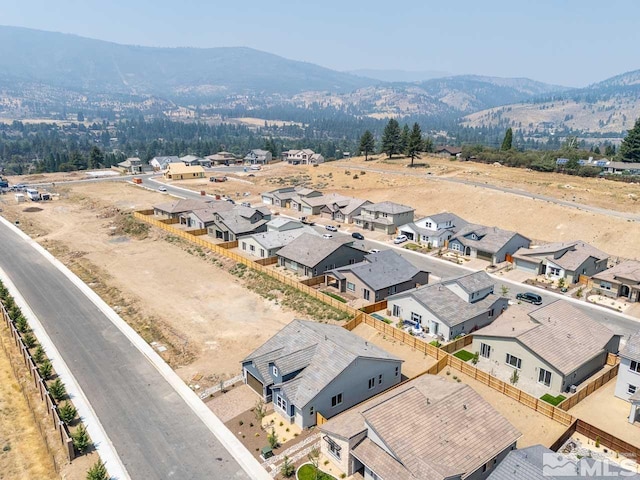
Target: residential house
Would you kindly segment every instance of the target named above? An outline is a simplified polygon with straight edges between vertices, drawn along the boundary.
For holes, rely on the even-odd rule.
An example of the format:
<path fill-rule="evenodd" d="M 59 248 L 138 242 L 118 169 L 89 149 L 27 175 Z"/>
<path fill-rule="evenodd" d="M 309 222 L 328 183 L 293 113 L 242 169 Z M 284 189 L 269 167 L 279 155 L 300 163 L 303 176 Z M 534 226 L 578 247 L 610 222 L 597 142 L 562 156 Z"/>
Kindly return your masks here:
<path fill-rule="evenodd" d="M 278 216 L 270 220 L 267 224 L 267 232 L 275 231 L 280 232 L 302 228 L 304 225 L 300 222 L 296 220 L 285 217 Z"/>
<path fill-rule="evenodd" d="M 292 209 L 295 211 L 304 213 L 306 215 L 319 215 L 324 207 L 328 204 L 346 198 L 338 194 L 327 194 L 329 195 L 311 196 L 305 196 L 299 195 L 292 197 L 290 204 Z"/>
<path fill-rule="evenodd" d="M 399 227 L 399 234 L 405 235 L 409 240 L 430 245 L 434 248 L 446 247 L 447 243 L 461 228 L 467 226 L 468 222 L 454 214 L 447 212 L 444 212 L 426 217 L 411 223 L 408 223 Z"/>
<path fill-rule="evenodd" d="M 319 197 L 323 195 L 322 192 L 304 187 L 300 186 L 293 187 L 286 187 L 267 192 L 261 194 L 261 199 L 264 204 L 285 208 L 292 208 L 292 199 L 296 198 L 297 202 L 298 200 L 304 198 Z"/>
<path fill-rule="evenodd" d="M 295 319 L 242 361 L 244 382 L 257 392 L 264 401 L 273 401 L 274 410 L 290 422 L 304 429 L 315 425 L 318 414 L 330 418 L 359 403 L 388 389 L 401 381 L 401 360 L 355 334 L 339 326 Z"/>
<path fill-rule="evenodd" d="M 372 202 L 365 200 L 349 197 L 340 198 L 336 198 L 330 203 L 325 204 L 320 211 L 321 216 L 341 223 L 350 224 L 354 222 L 354 218 L 360 214 L 363 207 L 371 204 Z"/>
<path fill-rule="evenodd" d="M 390 313 L 419 330 L 425 330 L 447 342 L 462 334 L 468 334 L 493 322 L 508 306 L 508 299 L 494 294 L 494 281 L 483 270 L 456 278 L 421 287 L 387 297 L 387 308 Z"/>
<path fill-rule="evenodd" d="M 239 238 L 244 236 L 262 232 L 266 232 L 267 228 L 266 224 L 271 220 L 271 211 L 265 207 L 259 207 L 257 208 L 235 205 L 232 209 L 224 211 L 219 211 L 214 213 L 215 220 L 207 229 L 209 235 L 215 238 L 226 242 L 238 240 Z"/>
<path fill-rule="evenodd" d="M 204 161 L 210 166 L 210 161 L 208 160 L 203 159 L 200 157 L 193 155 L 187 155 L 180 157 L 180 161 L 184 163 L 187 166 L 195 166 L 199 165 L 206 166 L 201 163 Z"/>
<path fill-rule="evenodd" d="M 180 162 L 179 156 L 156 156 L 149 161 L 149 165 L 153 168 L 154 171 L 165 171 L 170 163 L 176 163 Z"/>
<path fill-rule="evenodd" d="M 371 480 L 483 480 L 515 448 L 521 433 L 485 400 L 468 385 L 432 375 L 422 375 L 367 401 L 321 425 L 321 451 L 344 475 Z"/>
<path fill-rule="evenodd" d="M 142 160 L 137 157 L 129 157 L 124 161 L 117 164 L 117 165 L 123 172 L 131 174 L 138 174 L 143 172 Z"/>
<path fill-rule="evenodd" d="M 215 200 L 207 198 L 208 199 L 182 199 L 170 202 L 159 204 L 153 206 L 154 216 L 165 218 L 178 218 L 183 214 L 196 210 L 205 209 L 215 202 Z"/>
<path fill-rule="evenodd" d="M 172 180 L 180 180 L 187 179 L 204 178 L 205 174 L 205 171 L 203 167 L 198 165 L 196 166 L 188 166 L 181 162 L 176 163 L 170 163 L 164 173 L 164 178 Z"/>
<path fill-rule="evenodd" d="M 292 241 L 305 233 L 313 235 L 320 236 L 313 228 L 299 224 L 303 228 L 289 229 L 280 231 L 274 230 L 269 230 L 269 222 L 267 225 L 267 231 L 262 233 L 258 233 L 242 237 L 239 241 L 239 249 L 248 254 L 261 258 L 274 257 L 280 249 L 287 245 Z"/>
<path fill-rule="evenodd" d="M 366 252 L 334 238 L 325 238 L 318 236 L 304 233 L 279 250 L 277 253 L 279 265 L 301 275 L 311 277 L 320 275 L 329 270 L 346 265 L 363 261 Z"/>
<path fill-rule="evenodd" d="M 272 163 L 272 156 L 271 152 L 264 150 L 258 149 L 254 149 L 249 152 L 244 158 L 244 162 L 248 164 L 255 165 L 264 165 Z"/>
<path fill-rule="evenodd" d="M 596 274 L 592 277 L 594 290 L 602 295 L 614 298 L 621 297 L 625 298 L 632 302 L 640 301 L 640 262 L 633 260 L 629 260 L 618 264 L 611 268 Z"/>
<path fill-rule="evenodd" d="M 215 165 L 232 165 L 236 163 L 237 159 L 235 155 L 229 152 L 222 151 L 215 154 L 204 157 L 212 162 Z"/>
<path fill-rule="evenodd" d="M 511 255 L 521 248 L 528 248 L 531 243 L 529 239 L 515 232 L 501 229 L 497 227 L 490 227 L 473 224 L 469 224 L 458 231 L 449 241 L 448 246 L 449 250 L 471 257 L 489 261 L 493 264 L 497 264 L 505 261 Z"/>
<path fill-rule="evenodd" d="M 378 203 L 370 204 L 363 207 L 359 215 L 354 217 L 355 224 L 361 228 L 368 230 L 382 232 L 389 234 L 394 234 L 398 226 L 413 222 L 415 209 L 411 207 L 388 201 Z"/>
<path fill-rule="evenodd" d="M 384 250 L 379 252 L 365 255 L 364 261 L 358 263 L 337 268 L 327 272 L 327 285 L 335 286 L 341 292 L 347 292 L 357 297 L 372 302 L 382 301 L 390 295 L 403 292 L 427 284 L 429 273 L 420 270 L 393 250 Z"/>
<path fill-rule="evenodd" d="M 577 479 L 605 480 L 613 478 L 622 478 L 636 480 L 640 480 L 640 476 L 618 466 L 615 462 L 597 460 L 593 458 L 579 456 L 577 461 L 572 458 L 561 453 L 557 453 L 539 444 L 520 449 L 510 451 L 506 457 L 501 461 L 489 476 L 487 480 L 560 480 Z"/>
<path fill-rule="evenodd" d="M 324 162 L 324 157 L 320 154 L 315 153 L 312 149 L 304 149 L 302 150 L 290 150 L 282 152 L 282 159 L 288 163 L 294 165 L 312 165 L 319 164 Z"/>
<path fill-rule="evenodd" d="M 582 310 L 564 300 L 559 300 L 530 312 L 521 306 L 514 306 L 488 326 L 475 332 L 473 336 L 473 351 L 479 352 L 480 356 L 499 366 L 508 366 L 518 370 L 520 380 L 525 379 L 542 384 L 555 394 L 568 391 L 579 384 L 605 366 L 608 354 L 617 352 L 620 338 L 606 327 L 592 318 Z"/>
<path fill-rule="evenodd" d="M 618 162 L 610 161 L 604 168 L 604 172 L 610 174 L 621 174 L 636 175 L 640 175 L 640 163 L 622 162 Z"/>
<path fill-rule="evenodd" d="M 235 206 L 230 203 L 225 201 L 213 201 L 208 203 L 206 207 L 186 211 L 178 215 L 179 223 L 190 228 L 203 229 L 207 229 L 215 224 L 216 218 L 215 213 L 232 210 Z"/>
<path fill-rule="evenodd" d="M 640 330 L 629 338 L 625 346 L 619 353 L 620 361 L 617 378 L 616 379 L 615 396 L 627 401 L 631 404 L 630 414 L 628 419 L 631 424 L 640 421 Z"/>
<path fill-rule="evenodd" d="M 574 241 L 570 242 L 552 243 L 529 248 L 522 248 L 516 251 L 512 257 L 516 268 L 537 275 L 544 275 L 551 279 L 564 279 L 570 284 L 575 284 L 580 280 L 580 276 L 590 277 L 605 270 L 607 266 L 609 255 L 582 241 Z"/>
<path fill-rule="evenodd" d="M 446 146 L 440 146 L 435 148 L 434 153 L 437 154 L 435 155 L 456 157 L 460 155 L 462 151 L 461 147 L 448 146 L 444 145 Z"/>

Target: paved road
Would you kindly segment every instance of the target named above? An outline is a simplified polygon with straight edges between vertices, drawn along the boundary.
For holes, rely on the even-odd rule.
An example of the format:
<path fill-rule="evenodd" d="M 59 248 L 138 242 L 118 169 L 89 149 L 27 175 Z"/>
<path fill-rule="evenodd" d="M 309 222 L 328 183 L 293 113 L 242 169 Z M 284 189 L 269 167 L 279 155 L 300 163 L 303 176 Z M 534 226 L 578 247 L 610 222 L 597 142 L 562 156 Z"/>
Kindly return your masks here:
<path fill-rule="evenodd" d="M 7 226 L 0 224 L 0 266 L 9 276 L 45 328 L 91 404 L 132 479 L 238 479 L 246 480 L 250 478 L 223 447 L 212 433 L 147 359 L 74 284 L 47 260 Z"/>

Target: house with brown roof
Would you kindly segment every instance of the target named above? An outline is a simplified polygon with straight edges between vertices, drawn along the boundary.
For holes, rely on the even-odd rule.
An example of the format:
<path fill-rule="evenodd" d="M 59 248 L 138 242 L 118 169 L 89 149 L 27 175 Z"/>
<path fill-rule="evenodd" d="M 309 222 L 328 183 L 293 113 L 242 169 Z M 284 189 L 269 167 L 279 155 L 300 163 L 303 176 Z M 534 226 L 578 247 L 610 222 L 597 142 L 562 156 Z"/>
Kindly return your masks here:
<path fill-rule="evenodd" d="M 503 262 L 507 259 L 507 255 L 511 255 L 521 248 L 528 248 L 531 240 L 516 232 L 501 229 L 497 227 L 491 227 L 474 224 L 468 224 L 460 229 L 449 241 L 448 245 L 448 249 L 466 256 L 486 260 L 494 264 Z"/>
<path fill-rule="evenodd" d="M 167 164 L 167 168 L 163 175 L 165 179 L 175 180 L 179 180 L 200 178 L 204 178 L 205 174 L 205 171 L 203 167 L 199 165 L 192 166 L 188 166 L 181 162 Z"/>
<path fill-rule="evenodd" d="M 273 401 L 274 409 L 289 422 L 305 428 L 315 425 L 318 414 L 330 418 L 359 403 L 392 387 L 401 381 L 401 360 L 355 334 L 339 326 L 303 320 L 293 320 L 242 361 L 244 381 L 265 401 Z"/>
<path fill-rule="evenodd" d="M 598 293 L 602 295 L 614 298 L 619 297 L 625 298 L 632 302 L 640 301 L 640 262 L 633 260 L 628 260 L 597 274 L 592 277 L 594 290 Z"/>
<path fill-rule="evenodd" d="M 322 435 L 321 451 L 333 464 L 347 476 L 356 474 L 359 478 L 385 480 L 438 480 L 485 479 L 510 451 L 514 450 L 521 433 L 469 386 L 437 376 L 423 375 L 360 404 L 320 426 Z"/>
<path fill-rule="evenodd" d="M 219 152 L 205 157 L 205 158 L 215 165 L 231 165 L 236 164 L 239 159 L 232 153 L 224 151 Z"/>
<path fill-rule="evenodd" d="M 440 146 L 435 148 L 434 153 L 441 156 L 447 156 L 456 157 L 460 155 L 462 151 L 461 147 L 450 146 L 444 145 L 446 146 Z"/>
<path fill-rule="evenodd" d="M 617 354 L 620 338 L 605 326 L 567 301 L 559 300 L 530 312 L 521 306 L 512 306 L 491 324 L 475 332 L 473 336 L 473 351 L 479 352 L 481 360 L 478 364 L 478 368 L 500 368 L 504 366 L 517 370 L 520 378 L 532 382 L 536 382 L 555 394 L 569 391 L 605 366 L 609 352 Z"/>
<path fill-rule="evenodd" d="M 583 241 L 572 241 L 546 244 L 529 248 L 520 248 L 512 256 L 515 268 L 537 275 L 544 275 L 548 278 L 555 280 L 560 278 L 564 279 L 570 284 L 578 283 L 580 276 L 590 277 L 605 270 L 607 266 L 609 255 Z"/>
<path fill-rule="evenodd" d="M 399 226 L 412 222 L 414 218 L 415 209 L 411 207 L 393 202 L 387 201 L 377 203 L 364 206 L 359 215 L 355 216 L 354 219 L 356 226 L 366 230 L 382 232 L 388 234 L 394 234 Z"/>

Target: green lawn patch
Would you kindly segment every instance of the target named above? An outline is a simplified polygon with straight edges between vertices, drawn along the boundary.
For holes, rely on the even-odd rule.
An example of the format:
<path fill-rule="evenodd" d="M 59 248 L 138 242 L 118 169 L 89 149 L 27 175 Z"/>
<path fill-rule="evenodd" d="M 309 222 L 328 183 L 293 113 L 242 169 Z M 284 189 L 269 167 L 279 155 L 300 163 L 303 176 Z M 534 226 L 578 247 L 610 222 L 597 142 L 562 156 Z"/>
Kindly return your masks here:
<path fill-rule="evenodd" d="M 336 294 L 331 292 L 323 291 L 322 293 L 335 299 L 343 303 L 347 303 L 347 300 L 340 296 Z"/>
<path fill-rule="evenodd" d="M 465 362 L 467 362 L 473 358 L 474 354 L 468 351 L 465 350 L 461 350 L 453 354 L 456 357 L 460 359 Z"/>
<path fill-rule="evenodd" d="M 309 464 L 304 464 L 306 465 L 301 466 L 297 473 L 298 480 L 316 480 L 316 469 L 313 465 Z M 330 475 L 320 471 L 317 480 L 336 480 L 336 478 Z"/>
<path fill-rule="evenodd" d="M 556 406 L 566 399 L 566 397 L 562 395 L 559 395 L 555 397 L 550 395 L 551 394 L 544 394 L 544 395 L 540 397 L 540 399 L 554 406 Z"/>
<path fill-rule="evenodd" d="M 432 340 L 434 341 L 429 342 L 429 344 L 438 348 L 442 345 L 439 341 L 435 340 Z"/>
<path fill-rule="evenodd" d="M 407 243 L 403 248 L 414 251 L 420 250 L 421 248 L 420 246 L 414 243 Z"/>

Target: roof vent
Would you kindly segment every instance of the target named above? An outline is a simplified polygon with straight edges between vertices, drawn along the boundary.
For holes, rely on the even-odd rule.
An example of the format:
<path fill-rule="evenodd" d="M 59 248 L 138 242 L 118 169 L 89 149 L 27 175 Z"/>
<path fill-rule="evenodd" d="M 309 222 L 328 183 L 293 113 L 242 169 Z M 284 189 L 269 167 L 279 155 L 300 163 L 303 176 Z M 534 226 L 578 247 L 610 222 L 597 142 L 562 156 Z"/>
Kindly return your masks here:
<path fill-rule="evenodd" d="M 467 405 L 465 404 L 463 404 L 463 409 L 466 410 L 467 410 Z"/>

